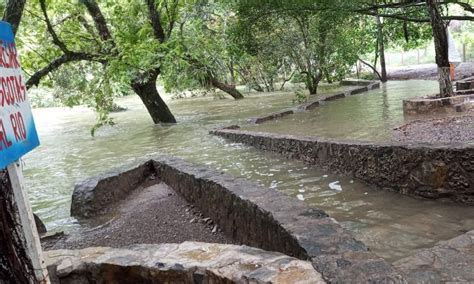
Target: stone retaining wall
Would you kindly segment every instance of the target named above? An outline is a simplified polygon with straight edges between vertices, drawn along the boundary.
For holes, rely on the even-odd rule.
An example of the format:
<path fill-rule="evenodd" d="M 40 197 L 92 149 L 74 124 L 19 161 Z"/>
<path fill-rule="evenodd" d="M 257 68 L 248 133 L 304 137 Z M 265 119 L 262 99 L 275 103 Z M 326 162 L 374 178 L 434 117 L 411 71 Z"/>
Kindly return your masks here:
<path fill-rule="evenodd" d="M 342 92 L 329 95 L 325 95 L 321 97 L 316 100 L 301 104 L 291 109 L 284 110 L 260 117 L 251 118 L 247 121 L 254 124 L 260 124 L 283 117 L 293 114 L 296 112 L 307 111 L 315 108 L 321 105 L 325 102 L 340 99 L 349 96 L 363 93 L 373 89 L 380 88 L 380 82 L 375 81 L 361 80 L 343 80 L 340 85 L 351 86 L 362 86 L 352 89 L 346 90 Z"/>
<path fill-rule="evenodd" d="M 102 176 L 90 178 L 77 184 L 76 185 L 73 192 L 71 208 L 71 215 L 77 217 L 91 217 L 108 211 L 114 203 L 125 198 L 149 177 L 153 172 L 150 161 L 137 167 L 124 167 L 109 173 Z"/>
<path fill-rule="evenodd" d="M 330 169 L 340 173 L 351 175 L 366 182 L 377 186 L 383 189 L 394 190 L 407 195 L 434 199 L 447 198 L 460 203 L 474 204 L 474 145 L 428 145 L 378 144 L 349 141 L 335 141 L 313 137 L 306 137 L 268 133 L 244 131 L 233 129 L 212 130 L 211 133 L 239 143 L 250 145 L 260 149 L 279 153 L 289 158 L 299 159 L 311 164 Z"/>
<path fill-rule="evenodd" d="M 474 101 L 474 94 L 466 94 L 445 98 L 414 98 L 403 100 L 403 108 L 404 114 L 412 115 L 423 114 L 444 113 L 452 111 L 457 111 L 465 109 L 470 109 Z"/>
<path fill-rule="evenodd" d="M 377 282 L 390 281 L 397 283 L 402 281 L 400 274 L 381 258 L 370 252 L 364 244 L 356 239 L 323 211 L 309 207 L 302 202 L 273 190 L 258 185 L 241 178 L 236 178 L 205 167 L 197 167 L 182 160 L 166 157 L 155 157 L 140 167 L 152 168 L 156 176 L 217 223 L 224 233 L 241 243 L 271 251 L 276 251 L 305 260 L 311 260 L 314 268 L 329 282 Z M 113 191 L 118 187 L 112 186 L 106 189 L 105 184 L 113 185 L 113 183 L 100 183 L 101 177 L 92 179 L 100 186 L 88 188 L 76 187 L 72 202 L 75 207 L 98 208 L 88 203 L 94 203 L 94 199 L 100 200 L 100 205 L 104 197 L 100 196 L 108 191 Z M 76 199 L 87 195 L 85 202 Z M 118 196 L 107 192 L 108 197 Z M 86 195 L 76 192 L 86 190 Z M 108 175 L 105 180 L 111 180 Z"/>

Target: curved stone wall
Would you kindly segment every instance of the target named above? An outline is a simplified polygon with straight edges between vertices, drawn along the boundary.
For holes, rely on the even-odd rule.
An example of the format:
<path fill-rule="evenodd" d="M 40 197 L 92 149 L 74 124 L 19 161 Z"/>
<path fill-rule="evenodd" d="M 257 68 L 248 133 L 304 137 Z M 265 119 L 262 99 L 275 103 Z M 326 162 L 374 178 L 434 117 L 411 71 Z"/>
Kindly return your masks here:
<path fill-rule="evenodd" d="M 401 275 L 389 264 L 381 258 L 370 252 L 364 244 L 356 239 L 323 211 L 308 207 L 305 203 L 274 190 L 257 185 L 242 178 L 237 178 L 206 167 L 196 166 L 179 159 L 159 156 L 153 158 L 144 164 L 154 175 L 173 189 L 207 216 L 214 220 L 226 235 L 243 244 L 271 251 L 276 251 L 305 260 L 311 260 L 314 268 L 329 282 L 376 282 L 391 281 L 395 283 L 403 281 Z M 116 172 L 115 179 L 110 173 L 104 178 L 108 182 L 101 182 L 103 178 L 97 177 L 83 183 L 91 186 L 79 186 L 75 188 L 72 202 L 74 207 L 99 208 L 96 206 L 89 206 L 97 200 L 104 200 L 103 193 L 107 196 L 112 205 L 114 201 L 112 192 L 119 189 L 114 180 L 119 178 L 121 172 Z M 94 210 L 88 209 L 89 214 L 94 214 Z M 84 200 L 80 200 L 84 196 L 88 197 Z M 86 195 L 79 193 L 85 191 Z"/>
<path fill-rule="evenodd" d="M 311 164 L 316 165 L 349 175 L 384 189 L 394 190 L 407 195 L 434 199 L 445 198 L 461 203 L 474 205 L 474 145 L 438 145 L 420 144 L 416 145 L 402 144 L 375 144 L 366 142 L 346 141 L 335 141 L 313 137 L 306 137 L 268 133 L 244 131 L 236 129 L 223 129 L 211 131 L 211 133 L 239 143 L 250 145 L 260 149 L 279 153 L 289 158 L 299 159 Z"/>

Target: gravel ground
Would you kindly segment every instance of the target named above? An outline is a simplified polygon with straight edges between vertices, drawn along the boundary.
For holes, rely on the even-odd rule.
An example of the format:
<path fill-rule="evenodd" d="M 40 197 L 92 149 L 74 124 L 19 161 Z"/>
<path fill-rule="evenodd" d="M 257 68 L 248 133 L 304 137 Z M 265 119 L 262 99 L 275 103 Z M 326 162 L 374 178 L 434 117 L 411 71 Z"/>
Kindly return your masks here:
<path fill-rule="evenodd" d="M 179 243 L 186 241 L 192 241 L 231 244 L 237 243 L 224 235 L 211 219 L 204 216 L 191 205 L 178 195 L 164 183 L 158 183 L 139 190 L 121 203 L 111 216 L 107 216 L 108 221 L 104 223 L 104 218 L 90 220 L 89 224 L 101 222 L 103 223 L 90 229 L 85 228 L 81 232 L 61 238 L 57 241 L 51 240 L 43 244 L 45 249 L 76 249 L 94 246 L 121 247 L 136 244 Z"/>
<path fill-rule="evenodd" d="M 462 116 L 449 117 L 438 119 L 415 120 L 393 130 L 393 138 L 395 141 L 406 142 L 443 143 L 460 142 L 465 143 L 474 144 L 474 111 L 471 111 Z"/>
<path fill-rule="evenodd" d="M 387 73 L 389 80 L 405 80 L 416 79 L 433 80 L 437 80 L 437 68 L 436 64 L 422 64 L 418 65 L 413 65 L 409 66 L 397 67 L 388 68 Z M 455 72 L 456 81 L 457 80 L 463 79 L 474 75 L 474 62 L 465 62 L 456 67 Z"/>

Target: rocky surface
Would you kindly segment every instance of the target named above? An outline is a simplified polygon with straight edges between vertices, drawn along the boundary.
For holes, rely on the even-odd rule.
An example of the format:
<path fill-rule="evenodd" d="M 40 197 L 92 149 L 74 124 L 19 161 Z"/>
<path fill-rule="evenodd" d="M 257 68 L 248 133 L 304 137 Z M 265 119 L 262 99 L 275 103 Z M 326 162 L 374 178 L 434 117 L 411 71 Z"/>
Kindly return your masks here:
<path fill-rule="evenodd" d="M 189 242 L 179 244 L 139 245 L 123 249 L 114 249 L 101 247 L 89 248 L 82 250 L 59 250 L 46 252 L 46 260 L 53 283 L 196 283 L 325 283 L 320 274 L 315 271 L 310 262 L 302 261 L 279 253 L 269 252 L 254 248 L 242 246 Z"/>
<path fill-rule="evenodd" d="M 176 192 L 205 216 L 212 219 L 225 236 L 236 242 L 269 251 L 276 251 L 305 260 L 311 260 L 314 268 L 329 282 L 370 282 L 385 281 L 402 282 L 402 277 L 390 264 L 368 250 L 364 244 L 356 239 L 338 223 L 321 210 L 308 207 L 305 203 L 274 190 L 263 187 L 242 178 L 236 178 L 208 168 L 194 165 L 179 159 L 158 156 L 143 164 L 152 165 L 153 175 Z M 85 188 L 90 194 L 88 200 L 79 203 L 94 202 L 94 192 L 101 201 L 101 195 L 108 190 L 102 186 L 97 190 Z M 153 226 L 152 218 L 129 218 L 137 223 L 147 222 L 134 228 L 147 231 L 142 226 Z M 180 228 L 176 227 L 174 232 L 179 234 Z M 108 191 L 113 191 L 115 187 L 109 187 Z M 139 210 L 137 206 L 132 206 L 133 210 Z M 97 176 L 96 180 L 100 182 L 101 178 Z M 111 179 L 110 174 L 104 179 Z M 124 233 L 117 230 L 116 234 Z M 123 231 L 127 234 L 134 233 Z"/>
<path fill-rule="evenodd" d="M 453 239 L 438 243 L 434 248 L 420 250 L 412 256 L 400 260 L 394 263 L 397 268 L 404 272 L 409 283 L 465 283 L 474 283 L 474 231 L 470 231 Z"/>
<path fill-rule="evenodd" d="M 47 233 L 47 229 L 42 220 L 35 214 L 33 214 L 35 223 L 37 230 L 37 231 L 39 235 L 43 235 Z"/>
<path fill-rule="evenodd" d="M 461 142 L 474 144 L 474 110 L 471 110 L 468 115 L 449 117 L 438 119 L 428 119 L 412 121 L 398 128 L 394 129 L 393 138 L 395 141 L 412 143 L 444 143 Z"/>
<path fill-rule="evenodd" d="M 108 214 L 88 219 L 85 225 L 90 228 L 69 236 L 65 236 L 58 240 L 54 239 L 46 242 L 44 246 L 50 249 L 75 249 L 95 246 L 122 247 L 134 244 L 180 243 L 186 241 L 195 241 L 221 243 L 237 243 L 231 239 L 225 236 L 211 218 L 204 215 L 181 197 L 164 183 L 160 183 L 151 175 L 152 179 L 146 187 L 136 189 L 126 198 L 122 202 L 114 203 Z M 96 197 L 100 199 L 100 194 Z"/>
<path fill-rule="evenodd" d="M 474 146 L 465 144 L 403 144 L 393 143 L 377 144 L 355 141 L 337 141 L 314 137 L 308 137 L 236 130 L 222 129 L 210 133 L 229 139 L 234 142 L 247 144 L 260 149 L 279 153 L 289 158 L 294 158 L 342 173 L 347 174 L 384 189 L 397 191 L 401 193 L 420 197 L 438 199 L 443 198 L 466 204 L 474 204 Z"/>

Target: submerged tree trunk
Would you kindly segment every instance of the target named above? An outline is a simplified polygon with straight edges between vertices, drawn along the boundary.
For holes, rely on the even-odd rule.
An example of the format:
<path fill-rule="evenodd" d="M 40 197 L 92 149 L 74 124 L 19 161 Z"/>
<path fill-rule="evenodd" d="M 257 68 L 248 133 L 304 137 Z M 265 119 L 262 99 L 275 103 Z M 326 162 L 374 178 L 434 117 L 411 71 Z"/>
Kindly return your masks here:
<path fill-rule="evenodd" d="M 312 95 L 316 95 L 317 93 L 317 89 L 322 76 L 322 75 L 313 76 L 311 73 L 307 73 L 306 76 L 306 86 L 311 96 Z"/>
<path fill-rule="evenodd" d="M 156 80 L 160 70 L 154 69 L 139 75 L 132 80 L 131 86 L 133 89 L 141 99 L 148 111 L 152 119 L 155 124 L 160 123 L 176 123 L 176 120 L 166 104 L 160 96 L 156 87 Z"/>
<path fill-rule="evenodd" d="M 234 85 L 229 85 L 221 82 L 215 78 L 212 74 L 208 74 L 208 78 L 211 85 L 216 88 L 228 94 L 234 98 L 236 100 L 243 99 L 244 97 L 235 87 Z"/>
<path fill-rule="evenodd" d="M 387 80 L 387 75 L 385 57 L 385 50 L 384 41 L 383 30 L 383 26 L 381 22 L 380 16 L 376 16 L 377 23 L 378 37 L 378 43 L 379 55 L 380 59 L 381 71 L 380 78 L 382 82 L 386 82 Z"/>
<path fill-rule="evenodd" d="M 430 22 L 432 27 L 435 46 L 436 60 L 438 67 L 438 77 L 440 93 L 439 96 L 442 97 L 450 97 L 454 95 L 452 84 L 449 74 L 450 66 L 449 62 L 448 45 L 448 41 L 447 37 L 446 28 L 438 7 L 438 0 L 427 0 L 426 2 L 430 18 Z"/>

